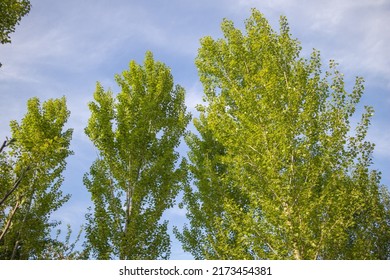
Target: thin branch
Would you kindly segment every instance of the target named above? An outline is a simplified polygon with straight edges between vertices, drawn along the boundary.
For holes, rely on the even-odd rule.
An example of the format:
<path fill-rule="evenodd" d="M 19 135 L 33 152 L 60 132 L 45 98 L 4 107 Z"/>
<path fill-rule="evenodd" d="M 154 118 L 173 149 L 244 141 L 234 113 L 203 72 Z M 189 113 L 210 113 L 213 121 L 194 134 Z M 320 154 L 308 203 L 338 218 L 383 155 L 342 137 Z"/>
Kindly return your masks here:
<path fill-rule="evenodd" d="M 8 142 L 9 141 L 5 140 L 0 148 L 0 154 L 6 146 L 7 146 Z"/>
<path fill-rule="evenodd" d="M 24 169 L 23 168 L 22 174 L 20 176 L 14 184 L 14 185 L 11 189 L 0 202 L 0 206 L 4 203 L 7 198 L 17 189 L 25 175 L 25 174 L 30 168 L 28 167 Z"/>
<path fill-rule="evenodd" d="M 15 139 L 11 138 L 9 141 L 7 136 L 6 139 L 7 140 L 5 140 L 0 148 L 0 154 L 4 149 L 5 148 L 11 144 L 15 142 Z"/>
<path fill-rule="evenodd" d="M 17 201 L 16 205 L 15 206 L 10 215 L 4 230 L 1 234 L 0 238 L 0 242 L 1 241 L 9 229 L 10 228 L 12 219 L 16 211 L 19 207 L 20 203 L 20 201 Z"/>
<path fill-rule="evenodd" d="M 18 241 L 20 240 L 16 241 L 13 251 L 11 258 L 11 260 L 13 260 L 16 254 L 19 244 L 20 241 Z"/>
<path fill-rule="evenodd" d="M 266 245 L 268 246 L 270 250 L 274 253 L 277 258 L 279 258 L 280 257 L 278 252 L 271 246 L 269 241 L 267 237 L 268 236 L 263 234 L 256 228 L 254 228 L 254 233 L 260 238 L 264 240 L 265 244 Z"/>

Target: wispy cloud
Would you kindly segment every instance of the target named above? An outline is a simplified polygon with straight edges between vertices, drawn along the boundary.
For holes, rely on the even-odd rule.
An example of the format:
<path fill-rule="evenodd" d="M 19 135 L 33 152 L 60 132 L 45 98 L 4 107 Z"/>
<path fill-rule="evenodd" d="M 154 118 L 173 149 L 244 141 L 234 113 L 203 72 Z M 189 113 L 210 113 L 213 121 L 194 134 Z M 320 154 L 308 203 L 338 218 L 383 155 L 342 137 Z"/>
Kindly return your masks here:
<path fill-rule="evenodd" d="M 287 16 L 291 26 L 293 35 L 298 37 L 308 52 L 313 48 L 319 49 L 327 59 L 332 58 L 341 62 L 345 70 L 356 71 L 356 75 L 364 75 L 374 79 L 378 76 L 384 76 L 388 80 L 383 83 L 390 89 L 390 58 L 388 54 L 388 47 L 390 43 L 390 34 L 387 29 L 390 24 L 390 2 L 383 0 L 347 0 L 341 1 L 337 0 L 323 1 L 301 0 L 291 1 L 287 0 L 263 1 L 259 0 L 239 1 L 241 7 L 240 11 L 254 7 L 263 8 L 264 12 L 274 18 L 281 14 Z"/>

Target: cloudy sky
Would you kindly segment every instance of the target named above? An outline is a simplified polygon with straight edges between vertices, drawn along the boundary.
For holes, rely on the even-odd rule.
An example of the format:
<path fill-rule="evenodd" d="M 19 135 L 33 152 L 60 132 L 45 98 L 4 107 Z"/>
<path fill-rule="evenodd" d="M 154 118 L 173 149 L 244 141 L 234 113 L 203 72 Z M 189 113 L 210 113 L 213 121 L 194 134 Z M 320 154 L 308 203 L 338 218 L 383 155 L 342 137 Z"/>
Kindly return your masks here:
<path fill-rule="evenodd" d="M 221 38 L 220 23 L 224 17 L 232 20 L 242 29 L 244 20 L 250 16 L 250 9 L 254 7 L 263 12 L 274 28 L 278 29 L 279 15 L 286 15 L 293 35 L 303 44 L 302 56 L 308 56 L 313 48 L 320 50 L 324 63 L 331 58 L 340 63 L 340 69 L 345 75 L 348 90 L 352 88 L 355 76 L 364 76 L 366 89 L 360 105 L 373 105 L 375 111 L 368 137 L 376 146 L 373 166 L 383 172 L 382 182 L 390 187 L 390 58 L 388 54 L 390 43 L 390 0 L 180 0 L 163 1 L 153 0 L 31 0 L 32 10 L 21 22 L 12 36 L 12 44 L 0 45 L 0 60 L 3 65 L 0 70 L 0 140 L 9 135 L 9 121 L 13 119 L 20 120 L 25 112 L 27 99 L 36 96 L 43 100 L 66 96 L 71 116 L 67 126 L 74 128 L 72 148 L 76 154 L 69 159 L 65 176 L 64 191 L 72 194 L 72 199 L 54 216 L 65 224 L 70 223 L 76 231 L 84 221 L 84 216 L 90 203 L 89 196 L 82 183 L 82 176 L 89 168 L 97 153 L 83 132 L 89 115 L 87 104 L 91 100 L 97 80 L 106 88 L 117 89 L 113 77 L 127 68 L 130 59 L 142 63 L 146 50 L 153 51 L 155 59 L 166 63 L 172 70 L 175 82 L 186 88 L 188 109 L 196 115 L 194 106 L 201 101 L 202 88 L 198 80 L 194 62 L 200 38 L 207 35 Z M 181 227 L 185 220 L 184 213 L 176 208 L 168 211 L 166 215 L 170 220 L 170 224 Z M 192 257 L 182 251 L 176 240 L 172 250 L 171 259 L 184 259 Z"/>

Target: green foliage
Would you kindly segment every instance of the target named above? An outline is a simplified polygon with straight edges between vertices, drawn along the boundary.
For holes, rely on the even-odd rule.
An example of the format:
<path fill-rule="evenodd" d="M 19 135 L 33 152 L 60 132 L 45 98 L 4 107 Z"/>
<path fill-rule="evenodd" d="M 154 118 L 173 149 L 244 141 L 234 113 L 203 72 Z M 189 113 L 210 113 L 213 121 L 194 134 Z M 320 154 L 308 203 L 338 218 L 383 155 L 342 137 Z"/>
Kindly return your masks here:
<path fill-rule="evenodd" d="M 91 116 L 86 130 L 87 134 L 99 151 L 99 156 L 84 179 L 85 186 L 91 194 L 94 208 L 87 216 L 86 236 L 88 241 L 86 245 L 93 257 L 100 259 L 118 258 L 123 259 L 164 259 L 169 257 L 170 249 L 170 240 L 167 231 L 167 221 L 160 222 L 162 214 L 167 208 L 172 207 L 180 186 L 180 182 L 185 178 L 185 163 L 177 164 L 179 156 L 175 151 L 189 121 L 190 116 L 185 112 L 184 98 L 185 92 L 179 85 L 174 86 L 170 70 L 162 63 L 154 61 L 152 54 L 147 52 L 143 67 L 132 60 L 128 69 L 115 78 L 122 91 L 115 98 L 110 90 L 105 91 L 98 82 L 94 96 L 95 101 L 90 103 Z"/>
<path fill-rule="evenodd" d="M 65 98 L 45 101 L 42 106 L 37 98 L 33 98 L 28 101 L 26 114 L 20 123 L 12 120 L 11 127 L 13 143 L 9 147 L 9 151 L 1 153 L 1 168 L 0 179 L 1 187 L 0 198 L 3 202 L 0 206 L 0 259 L 40 259 L 47 243 L 51 241 L 50 232 L 57 222 L 50 221 L 50 215 L 60 207 L 69 199 L 69 195 L 64 195 L 60 189 L 63 179 L 62 173 L 66 165 L 65 159 L 73 153 L 69 150 L 72 133 L 71 129 L 64 130 L 64 126 L 69 116 Z M 19 183 L 15 189 L 15 184 L 19 179 Z"/>
<path fill-rule="evenodd" d="M 216 40 L 206 37 L 202 39 L 196 63 L 204 90 L 206 106 L 199 106 L 200 118 L 193 121 L 199 135 L 192 134 L 185 139 L 190 148 L 189 156 L 191 163 L 189 167 L 196 188 L 186 187 L 183 205 L 188 211 L 187 216 L 190 222 L 178 236 L 185 250 L 190 252 L 197 259 L 389 259 L 390 227 L 388 200 L 388 191 L 380 186 L 380 173 L 370 170 L 374 145 L 365 140 L 373 109 L 367 106 L 360 122 L 356 127 L 354 136 L 351 131 L 350 120 L 363 93 L 363 79 L 358 77 L 351 93 L 346 91 L 342 74 L 337 69 L 337 64 L 331 60 L 328 70 L 323 75 L 319 52 L 314 50 L 310 59 L 300 58 L 300 43 L 291 37 L 286 18 L 280 17 L 280 32 L 275 32 L 261 13 L 253 8 L 251 17 L 245 22 L 246 34 L 235 28 L 231 21 L 224 20 L 221 25 L 224 38 Z"/>
<path fill-rule="evenodd" d="M 31 6 L 30 1 L 26 0 L 2 0 L 0 3 L 0 43 L 2 44 L 11 43 L 10 34 L 14 32 L 16 25 L 18 25 L 22 17 L 29 13 Z"/>
<path fill-rule="evenodd" d="M 86 251 L 79 251 L 75 249 L 77 244 L 80 240 L 82 232 L 82 228 L 78 233 L 75 239 L 75 241 L 71 242 L 71 238 L 72 232 L 70 225 L 67 225 L 67 231 L 64 242 L 60 241 L 61 230 L 57 230 L 55 238 L 47 241 L 44 249 L 39 258 L 43 260 L 83 260 L 88 258 Z"/>
<path fill-rule="evenodd" d="M 64 242 L 59 241 L 60 231 L 52 238 L 52 231 L 60 222 L 50 221 L 50 215 L 70 198 L 61 191 L 66 158 L 73 153 L 69 148 L 73 130 L 64 128 L 69 116 L 65 98 L 46 101 L 41 105 L 37 98 L 29 99 L 27 113 L 20 123 L 11 121 L 12 138 L 4 142 L 0 149 L 0 259 L 168 259 L 170 254 L 170 239 L 167 231 L 168 221 L 162 221 L 163 212 L 172 206 L 180 189 L 184 189 L 184 198 L 180 206 L 186 208 L 190 224 L 175 232 L 183 247 L 197 259 L 390 259 L 390 195 L 387 187 L 380 184 L 380 173 L 371 167 L 374 144 L 365 140 L 374 109 L 366 106 L 358 124 L 354 128 L 350 124 L 364 91 L 364 80 L 357 76 L 353 90 L 347 92 L 343 76 L 334 61 L 330 61 L 328 70 L 323 73 L 319 51 L 314 50 L 309 59 L 300 57 L 301 48 L 298 41 L 292 38 L 286 18 L 281 17 L 279 32 L 274 31 L 261 13 L 253 8 L 251 17 L 245 22 L 245 34 L 227 19 L 222 22 L 223 39 L 203 38 L 196 61 L 207 105 L 197 107 L 201 117 L 193 120 L 198 133 L 184 133 L 190 119 L 184 104 L 185 90 L 174 84 L 170 69 L 147 52 L 142 66 L 131 60 L 128 70 L 115 77 L 121 91 L 116 95 L 97 84 L 93 102 L 89 104 L 91 115 L 85 132 L 98 150 L 98 157 L 83 178 L 94 205 L 87 216 L 85 252 L 74 251 L 81 234 L 71 243 L 72 232 L 69 226 Z M 4 0 L 0 2 L 0 43 L 10 43 L 10 35 L 31 6 L 29 1 Z M 177 149 L 184 135 L 190 150 L 188 154 L 190 162 L 180 161 Z"/>

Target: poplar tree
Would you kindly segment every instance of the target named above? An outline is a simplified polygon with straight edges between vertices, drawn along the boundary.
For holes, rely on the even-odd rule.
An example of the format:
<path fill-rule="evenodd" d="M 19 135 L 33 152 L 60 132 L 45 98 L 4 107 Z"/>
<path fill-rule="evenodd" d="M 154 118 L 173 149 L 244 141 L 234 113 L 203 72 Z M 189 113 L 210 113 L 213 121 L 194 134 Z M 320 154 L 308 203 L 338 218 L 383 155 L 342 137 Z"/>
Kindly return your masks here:
<path fill-rule="evenodd" d="M 0 259 L 41 259 L 43 253 L 51 243 L 55 242 L 51 236 L 51 230 L 60 223 L 50 219 L 51 214 L 59 208 L 69 199 L 69 195 L 64 195 L 61 189 L 63 178 L 62 173 L 66 166 L 66 158 L 73 153 L 69 148 L 73 130 L 64 128 L 70 113 L 67 109 L 65 98 L 48 100 L 41 104 L 38 98 L 31 98 L 27 104 L 27 112 L 21 122 L 11 121 L 12 138 L 3 145 L 0 155 L 0 200 Z"/>
<path fill-rule="evenodd" d="M 115 77 L 121 91 L 116 96 L 109 90 L 105 91 L 100 83 L 97 84 L 93 102 L 89 104 L 91 115 L 88 125 L 85 131 L 98 150 L 98 157 L 84 178 L 85 185 L 91 194 L 94 206 L 87 216 L 86 237 L 86 246 L 92 257 L 99 259 L 167 259 L 170 253 L 170 239 L 167 229 L 168 222 L 161 219 L 165 210 L 173 206 L 181 182 L 185 177 L 185 162 L 179 163 L 179 155 L 176 151 L 190 118 L 184 103 L 185 91 L 181 86 L 175 85 L 169 68 L 161 62 L 155 61 L 151 52 L 147 52 L 143 65 L 138 65 L 135 61 L 131 61 L 128 69 Z"/>
<path fill-rule="evenodd" d="M 300 57 L 301 44 L 292 37 L 285 17 L 280 17 L 280 32 L 275 32 L 261 13 L 253 8 L 250 18 L 245 21 L 245 33 L 235 27 L 233 22 L 225 19 L 222 23 L 223 38 L 215 40 L 209 36 L 202 38 L 196 64 L 203 87 L 206 104 L 197 106 L 201 116 L 193 121 L 198 133 L 192 133 L 186 140 L 189 146 L 190 170 L 193 180 L 193 186 L 187 185 L 182 206 L 186 208 L 189 222 L 181 232 L 176 232 L 186 251 L 191 252 L 196 259 L 389 259 L 390 235 L 389 194 L 387 188 L 380 184 L 380 172 L 372 169 L 372 157 L 374 144 L 366 140 L 367 132 L 373 112 L 372 107 L 364 107 L 360 122 L 355 126 L 350 125 L 364 90 L 364 79 L 357 76 L 354 87 L 348 91 L 342 74 L 334 61 L 330 61 L 328 69 L 324 73 L 319 52 L 314 50 L 309 58 Z"/>

